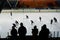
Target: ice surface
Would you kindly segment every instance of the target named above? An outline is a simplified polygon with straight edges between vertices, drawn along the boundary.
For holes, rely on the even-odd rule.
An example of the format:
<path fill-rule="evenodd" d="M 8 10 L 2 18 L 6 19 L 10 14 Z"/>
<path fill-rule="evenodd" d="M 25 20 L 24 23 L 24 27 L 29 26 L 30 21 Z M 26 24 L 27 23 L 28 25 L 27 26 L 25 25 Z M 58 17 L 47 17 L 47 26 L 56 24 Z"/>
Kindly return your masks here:
<path fill-rule="evenodd" d="M 27 29 L 27 34 L 25 35 L 32 35 L 31 32 L 35 24 L 36 25 L 37 25 L 38 30 L 39 28 L 39 32 L 41 30 L 41 26 L 44 24 L 48 25 L 47 26 L 47 29 L 48 27 L 51 32 L 57 31 L 55 32 L 60 31 L 60 13 L 56 12 L 44 12 L 46 13 L 40 12 L 42 13 L 13 13 L 11 17 L 10 13 L 1 13 L 0 16 L 0 33 L 1 37 L 6 37 L 8 35 L 7 32 L 11 33 L 10 32 L 12 25 L 13 22 L 14 24 L 16 19 L 19 23 L 22 22 L 23 22 L 24 25 Z M 51 26 L 50 21 L 50 20 L 54 18 L 55 17 L 56 17 L 58 21 L 58 23 L 53 22 L 53 24 Z M 30 20 L 33 20 L 34 22 L 34 24 L 32 26 Z M 29 17 L 29 19 L 26 19 L 26 15 L 30 16 Z M 39 17 L 42 17 L 42 20 L 40 22 Z M 20 28 L 19 27 L 18 25 L 16 29 Z M 57 36 L 56 34 L 55 36 Z M 52 32 L 52 34 L 53 34 L 53 33 Z M 10 34 L 9 33 L 9 35 L 10 35 Z"/>

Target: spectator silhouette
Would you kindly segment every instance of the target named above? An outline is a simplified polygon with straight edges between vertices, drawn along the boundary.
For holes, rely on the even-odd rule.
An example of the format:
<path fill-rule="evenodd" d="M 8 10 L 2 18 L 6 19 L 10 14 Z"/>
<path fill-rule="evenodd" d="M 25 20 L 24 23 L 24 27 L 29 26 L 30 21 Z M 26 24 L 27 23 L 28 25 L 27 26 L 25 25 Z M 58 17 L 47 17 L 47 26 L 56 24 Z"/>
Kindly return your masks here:
<path fill-rule="evenodd" d="M 50 32 L 48 28 L 46 28 L 46 24 L 45 23 L 42 27 L 40 32 L 39 35 L 40 40 L 48 40 L 49 34 Z"/>
<path fill-rule="evenodd" d="M 38 32 L 37 26 L 35 25 L 33 30 L 32 28 L 32 34 L 33 36 L 37 36 Z"/>
<path fill-rule="evenodd" d="M 11 31 L 11 35 L 14 40 L 17 36 L 17 30 L 15 28 L 16 26 L 13 22 L 12 30 Z"/>
<path fill-rule="evenodd" d="M 21 40 L 25 40 L 25 36 L 27 32 L 26 28 L 23 26 L 23 23 L 20 23 L 20 26 L 18 30 L 19 36 Z"/>
<path fill-rule="evenodd" d="M 54 16 L 54 21 L 57 22 L 57 20 Z"/>
<path fill-rule="evenodd" d="M 32 29 L 33 40 L 37 40 L 38 30 L 36 25 L 35 24 L 34 29 Z"/>
<path fill-rule="evenodd" d="M 52 18 L 50 24 L 54 23 L 53 22 Z"/>

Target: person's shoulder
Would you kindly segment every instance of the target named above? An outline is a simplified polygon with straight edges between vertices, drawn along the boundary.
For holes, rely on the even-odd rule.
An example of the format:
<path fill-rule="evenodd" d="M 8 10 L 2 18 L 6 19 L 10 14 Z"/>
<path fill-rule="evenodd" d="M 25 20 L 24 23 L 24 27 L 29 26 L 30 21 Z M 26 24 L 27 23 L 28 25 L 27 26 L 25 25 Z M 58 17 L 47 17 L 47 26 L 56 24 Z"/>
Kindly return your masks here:
<path fill-rule="evenodd" d="M 47 30 L 49 30 L 48 27 Z"/>
<path fill-rule="evenodd" d="M 38 30 L 37 28 L 36 30 Z"/>
<path fill-rule="evenodd" d="M 48 31 L 49 31 L 48 27 L 47 30 Z"/>
<path fill-rule="evenodd" d="M 33 28 L 32 30 L 34 30 Z"/>
<path fill-rule="evenodd" d="M 20 30 L 22 28 L 20 27 L 17 29 Z"/>
<path fill-rule="evenodd" d="M 23 28 L 26 28 L 24 25 Z"/>

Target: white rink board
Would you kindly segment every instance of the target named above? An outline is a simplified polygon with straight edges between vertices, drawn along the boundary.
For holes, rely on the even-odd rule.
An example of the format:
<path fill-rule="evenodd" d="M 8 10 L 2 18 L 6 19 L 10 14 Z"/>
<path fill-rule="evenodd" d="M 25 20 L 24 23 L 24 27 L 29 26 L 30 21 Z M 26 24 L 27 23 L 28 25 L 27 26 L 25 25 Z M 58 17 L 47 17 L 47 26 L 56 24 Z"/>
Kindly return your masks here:
<path fill-rule="evenodd" d="M 60 9 L 4 9 L 3 8 L 2 13 L 11 13 L 9 12 L 18 13 L 25 13 L 23 12 L 30 13 L 31 12 L 32 14 L 32 12 L 36 13 L 41 12 L 60 12 Z"/>

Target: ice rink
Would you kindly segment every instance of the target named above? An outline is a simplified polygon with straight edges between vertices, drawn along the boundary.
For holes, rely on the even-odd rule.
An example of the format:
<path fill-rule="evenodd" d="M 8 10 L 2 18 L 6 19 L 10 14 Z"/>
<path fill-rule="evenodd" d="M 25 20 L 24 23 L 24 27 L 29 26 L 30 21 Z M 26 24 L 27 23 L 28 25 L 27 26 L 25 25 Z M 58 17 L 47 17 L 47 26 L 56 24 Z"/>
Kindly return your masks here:
<path fill-rule="evenodd" d="M 15 23 L 16 19 L 19 23 L 20 24 L 22 21 L 24 25 L 27 29 L 27 34 L 25 35 L 33 35 L 31 33 L 34 26 L 35 25 L 37 25 L 37 27 L 39 30 L 40 31 L 41 30 L 41 26 L 44 24 L 48 25 L 47 26 L 47 29 L 48 27 L 51 32 L 57 31 L 55 32 L 60 31 L 60 13 L 58 12 L 42 12 L 38 13 L 12 13 L 12 17 L 10 13 L 1 13 L 0 16 L 0 35 L 2 38 L 7 36 L 8 35 L 8 31 L 10 36 L 10 32 L 12 27 L 12 23 Z M 56 17 L 58 22 L 56 24 L 53 20 L 53 24 L 51 26 L 50 21 L 50 20 L 54 18 L 55 17 Z M 33 20 L 34 21 L 33 25 L 31 25 L 31 21 L 29 20 Z M 29 18 L 27 20 L 26 16 L 27 14 Z M 19 26 L 20 25 L 18 25 L 16 29 L 18 30 Z M 39 17 L 41 17 L 42 18 L 40 22 Z M 56 34 L 55 36 L 57 36 Z M 53 33 L 52 32 L 52 34 L 53 34 Z M 59 34 L 59 36 L 60 36 L 60 35 Z"/>

